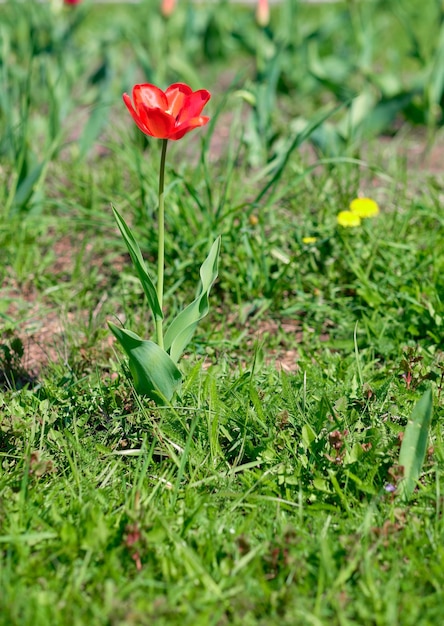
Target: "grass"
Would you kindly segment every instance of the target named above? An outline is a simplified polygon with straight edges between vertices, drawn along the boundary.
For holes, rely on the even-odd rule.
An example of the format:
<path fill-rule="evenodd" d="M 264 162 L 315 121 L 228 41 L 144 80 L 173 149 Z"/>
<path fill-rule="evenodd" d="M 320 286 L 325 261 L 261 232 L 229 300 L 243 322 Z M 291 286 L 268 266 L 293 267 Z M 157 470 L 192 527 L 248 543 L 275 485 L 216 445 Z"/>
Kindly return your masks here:
<path fill-rule="evenodd" d="M 444 461 L 441 421 L 443 408 L 443 177 L 410 163 L 412 141 L 431 150 L 430 135 L 442 144 L 442 96 L 434 69 L 439 58 L 439 2 L 393 1 L 321 7 L 290 3 L 274 8 L 270 28 L 258 31 L 250 9 L 234 6 L 179 6 L 169 22 L 162 21 L 153 5 L 83 5 L 52 14 L 49 6 L 29 3 L 26 12 L 12 2 L 0 6 L 2 56 L 12 62 L 0 66 L 1 171 L 0 270 L 0 625 L 86 624 L 293 625 L 426 626 L 441 621 L 444 585 L 442 493 Z M 148 263 L 155 263 L 157 177 L 160 146 L 137 133 L 119 98 L 139 79 L 163 85 L 179 80 L 211 90 L 211 125 L 170 146 L 167 162 L 166 307 L 170 316 L 193 298 L 200 261 L 213 238 L 223 235 L 219 278 L 210 295 L 211 311 L 200 325 L 181 367 L 185 381 L 172 406 L 159 407 L 135 394 L 124 357 L 112 343 L 106 321 L 116 319 L 143 335 L 152 334 L 147 307 L 113 220 L 112 203 L 132 226 Z M 434 408 L 419 479 L 410 498 L 402 498 L 402 439 L 417 402 L 431 388 Z M 377 200 L 382 213 L 353 230 L 339 227 L 335 216 L 361 193 Z"/>

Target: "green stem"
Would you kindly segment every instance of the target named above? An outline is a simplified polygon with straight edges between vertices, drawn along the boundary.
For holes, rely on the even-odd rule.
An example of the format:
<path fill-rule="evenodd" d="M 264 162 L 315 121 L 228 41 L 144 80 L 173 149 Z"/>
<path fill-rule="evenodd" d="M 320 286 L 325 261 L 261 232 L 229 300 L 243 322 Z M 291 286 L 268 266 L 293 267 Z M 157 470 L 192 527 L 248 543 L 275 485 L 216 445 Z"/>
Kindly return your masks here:
<path fill-rule="evenodd" d="M 159 189 L 158 194 L 159 198 L 158 217 L 158 262 L 157 285 L 157 296 L 161 310 L 163 307 L 164 273 L 164 257 L 165 235 L 165 222 L 164 199 L 164 181 L 166 154 L 168 139 L 163 139 L 161 157 L 159 179 Z M 163 338 L 163 321 L 161 317 L 156 320 L 156 332 L 158 344 L 162 349 L 164 345 Z"/>

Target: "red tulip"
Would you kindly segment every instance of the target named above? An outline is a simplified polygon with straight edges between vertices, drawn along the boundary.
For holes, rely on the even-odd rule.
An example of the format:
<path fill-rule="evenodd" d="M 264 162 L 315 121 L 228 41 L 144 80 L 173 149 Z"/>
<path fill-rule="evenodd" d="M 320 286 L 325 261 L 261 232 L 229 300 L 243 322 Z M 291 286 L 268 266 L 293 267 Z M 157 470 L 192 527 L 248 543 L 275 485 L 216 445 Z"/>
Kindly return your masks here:
<path fill-rule="evenodd" d="M 269 7 L 268 0 L 258 0 L 256 12 L 256 18 L 258 25 L 262 27 L 266 27 L 269 23 L 270 19 L 270 12 Z"/>
<path fill-rule="evenodd" d="M 123 93 L 123 99 L 136 124 L 143 133 L 156 138 L 177 140 L 193 129 L 204 125 L 209 121 L 209 117 L 201 116 L 201 112 L 211 96 L 209 92 L 203 89 L 194 92 L 187 84 L 177 83 L 168 87 L 165 92 L 151 84 L 139 84 L 134 86 L 132 92 L 133 102 L 127 93 Z"/>
<path fill-rule="evenodd" d="M 166 18 L 170 17 L 174 10 L 176 2 L 176 0 L 162 0 L 161 7 L 161 11 L 162 15 Z"/>
<path fill-rule="evenodd" d="M 64 0 L 64 4 L 71 5 L 75 5 L 80 3 L 82 1 L 80 0 Z"/>

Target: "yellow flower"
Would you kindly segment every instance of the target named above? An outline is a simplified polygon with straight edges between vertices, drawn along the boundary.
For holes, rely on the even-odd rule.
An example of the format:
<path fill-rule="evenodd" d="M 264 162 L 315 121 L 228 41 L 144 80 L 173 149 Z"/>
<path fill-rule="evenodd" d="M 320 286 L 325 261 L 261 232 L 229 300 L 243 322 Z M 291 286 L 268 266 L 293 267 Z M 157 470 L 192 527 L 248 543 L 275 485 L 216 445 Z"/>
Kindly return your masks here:
<path fill-rule="evenodd" d="M 317 237 L 309 236 L 302 238 L 302 242 L 307 245 L 316 243 L 317 239 Z"/>
<path fill-rule="evenodd" d="M 369 198 L 356 198 L 351 202 L 350 207 L 350 211 L 361 218 L 368 218 L 376 216 L 379 212 L 379 206 L 373 199 Z"/>
<path fill-rule="evenodd" d="M 340 226 L 347 227 L 356 227 L 360 226 L 361 222 L 360 216 L 356 214 L 351 211 L 345 210 L 340 212 L 337 216 L 337 222 Z"/>

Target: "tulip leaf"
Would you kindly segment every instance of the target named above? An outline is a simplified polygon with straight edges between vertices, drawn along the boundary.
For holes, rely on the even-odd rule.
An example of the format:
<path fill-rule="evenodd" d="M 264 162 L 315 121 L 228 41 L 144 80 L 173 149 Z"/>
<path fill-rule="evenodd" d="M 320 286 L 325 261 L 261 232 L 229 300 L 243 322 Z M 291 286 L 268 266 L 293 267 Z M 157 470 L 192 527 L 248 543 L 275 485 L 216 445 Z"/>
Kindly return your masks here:
<path fill-rule="evenodd" d="M 14 211 L 21 208 L 24 208 L 29 201 L 39 180 L 42 176 L 48 161 L 43 161 L 38 164 L 19 182 L 13 201 L 13 207 Z"/>
<path fill-rule="evenodd" d="M 200 272 L 201 281 L 196 299 L 177 315 L 168 328 L 165 334 L 164 341 L 165 349 L 169 351 L 172 361 L 177 362 L 193 335 L 199 321 L 208 313 L 209 307 L 208 299 L 210 290 L 216 279 L 218 274 L 218 262 L 221 240 L 219 236 L 214 242 L 207 257 L 201 267 Z"/>
<path fill-rule="evenodd" d="M 168 354 L 154 342 L 141 339 L 138 335 L 131 331 L 119 327 L 108 321 L 109 327 L 129 358 L 129 366 L 134 382 L 135 389 L 139 394 L 148 396 L 158 404 L 162 404 L 166 401 L 170 401 L 180 385 L 182 377 L 180 372 Z"/>
<path fill-rule="evenodd" d="M 82 133 L 79 143 L 79 155 L 78 160 L 83 161 L 90 150 L 96 142 L 99 135 L 107 122 L 107 119 L 109 111 L 109 104 L 100 100 L 95 105 L 91 112 L 91 113 Z"/>
<path fill-rule="evenodd" d="M 271 188 L 276 186 L 283 173 L 292 153 L 298 148 L 325 122 L 334 114 L 344 106 L 344 102 L 336 107 L 327 111 L 322 111 L 314 116 L 311 120 L 305 123 L 301 129 L 297 129 L 296 133 L 293 137 L 289 139 L 289 143 L 285 145 L 284 149 L 279 152 L 275 158 L 260 171 L 256 178 L 258 180 L 265 179 L 268 175 L 270 177 L 255 198 L 253 204 L 258 204 Z"/>
<path fill-rule="evenodd" d="M 403 466 L 404 470 L 403 478 L 399 485 L 399 493 L 404 500 L 408 500 L 412 495 L 420 474 L 427 448 L 429 428 L 433 409 L 433 399 L 430 387 L 422 396 L 416 404 L 406 427 L 400 450 L 399 459 L 399 465 Z"/>
<path fill-rule="evenodd" d="M 430 104 L 429 107 L 436 107 L 437 111 L 437 115 L 440 108 L 440 104 L 444 95 L 444 77 L 442 69 L 444 62 L 444 22 L 441 22 L 440 32 L 436 51 L 430 64 L 429 77 L 427 88 L 427 93 Z"/>
<path fill-rule="evenodd" d="M 163 314 L 158 299 L 156 290 L 152 281 L 147 271 L 146 266 L 139 247 L 130 229 L 127 225 L 122 217 L 114 207 L 112 207 L 115 219 L 126 245 L 132 261 L 142 285 L 145 294 L 148 300 L 149 305 L 155 319 L 163 319 Z"/>

